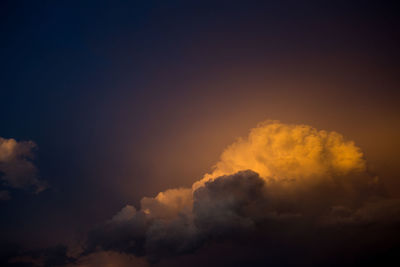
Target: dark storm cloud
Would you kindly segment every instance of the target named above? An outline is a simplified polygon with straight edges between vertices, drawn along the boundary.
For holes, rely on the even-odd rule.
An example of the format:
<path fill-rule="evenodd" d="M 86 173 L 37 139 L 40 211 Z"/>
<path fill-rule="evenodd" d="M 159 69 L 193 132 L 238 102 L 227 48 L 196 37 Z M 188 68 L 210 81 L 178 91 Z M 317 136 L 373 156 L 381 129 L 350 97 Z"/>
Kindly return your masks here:
<path fill-rule="evenodd" d="M 387 229 L 394 229 L 400 219 L 400 200 L 389 198 L 380 179 L 369 172 L 362 151 L 352 142 L 335 132 L 320 131 L 309 126 L 284 124 L 277 121 L 267 121 L 252 129 L 247 139 L 239 139 L 225 150 L 212 172 L 193 184 L 192 188 L 177 188 L 164 191 L 152 198 L 142 198 L 140 210 L 128 205 L 107 222 L 90 232 L 85 247 L 85 256 L 101 251 L 112 251 L 146 257 L 149 262 L 160 264 L 178 259 L 184 255 L 198 255 L 203 250 L 219 243 L 229 243 L 235 254 L 243 254 L 242 250 L 247 251 L 242 259 L 245 263 L 254 256 L 259 263 L 273 262 L 280 264 L 316 261 L 321 263 L 345 261 L 355 255 L 343 253 L 343 259 L 335 259 L 331 253 L 342 246 L 351 250 L 358 247 L 368 249 L 368 244 L 375 242 L 383 245 L 388 234 Z M 322 256 L 318 259 L 312 253 Z"/>
<path fill-rule="evenodd" d="M 48 187 L 44 181 L 39 180 L 37 173 L 37 169 L 32 160 L 34 156 L 33 151 L 36 147 L 35 143 L 31 141 L 26 141 L 18 142 L 14 139 L 7 139 L 0 137 L 0 178 L 4 187 L 19 189 L 33 189 L 37 194 Z M 3 190 L 0 194 L 0 199 L 8 199 L 10 194 Z"/>
<path fill-rule="evenodd" d="M 265 205 L 264 188 L 264 181 L 255 173 L 251 171 L 244 171 L 233 175 L 221 177 L 211 182 L 206 183 L 206 186 L 195 191 L 193 201 L 193 211 L 179 213 L 175 218 L 153 218 L 143 211 L 136 212 L 130 216 L 123 217 L 118 214 L 110 221 L 90 233 L 86 250 L 90 252 L 98 248 L 105 250 L 113 250 L 121 252 L 132 253 L 138 256 L 146 255 L 151 260 L 157 260 L 163 257 L 168 257 L 194 251 L 207 241 L 216 238 L 229 237 L 233 233 L 246 232 L 254 229 L 256 223 L 261 217 L 259 213 L 261 206 Z"/>
<path fill-rule="evenodd" d="M 380 193 L 374 194 L 372 198 L 361 203 L 344 206 L 338 205 L 344 203 L 336 197 L 324 202 L 323 208 L 315 196 L 310 195 L 311 191 L 305 192 L 300 195 L 293 195 L 287 194 L 285 198 L 278 198 L 271 192 L 278 189 L 274 185 L 270 186 L 256 173 L 249 170 L 226 176 L 222 176 L 212 181 L 206 182 L 204 187 L 197 189 L 193 194 L 193 212 L 183 212 L 171 219 L 153 218 L 141 211 L 132 213 L 128 216 L 116 216 L 104 225 L 91 232 L 88 240 L 87 253 L 91 253 L 97 249 L 131 253 L 137 256 L 145 256 L 152 262 L 175 257 L 189 253 L 194 253 L 206 245 L 214 244 L 220 242 L 233 242 L 239 244 L 250 241 L 249 247 L 258 246 L 265 247 L 265 259 L 272 259 L 277 260 L 273 254 L 277 252 L 269 247 L 274 243 L 282 244 L 282 249 L 288 249 L 288 255 L 295 254 L 291 250 L 295 249 L 299 242 L 296 238 L 303 238 L 299 245 L 304 245 L 310 250 L 318 250 L 314 242 L 319 242 L 329 249 L 329 240 L 333 240 L 333 250 L 342 240 L 335 235 L 341 231 L 350 232 L 356 229 L 355 234 L 356 240 L 348 241 L 348 246 L 364 246 L 363 235 L 369 243 L 370 229 L 386 234 L 385 227 L 393 228 L 400 220 L 400 208 L 399 201 L 382 197 Z M 305 262 L 309 260 L 309 256 L 301 255 L 291 260 Z M 330 193 L 326 188 L 320 187 L 321 194 Z M 315 237 L 315 231 L 321 231 L 321 236 Z M 340 196 L 344 188 L 338 190 L 337 196 Z M 359 231 L 359 226 L 367 226 L 363 230 Z M 287 236 L 287 232 L 293 235 L 293 239 Z M 329 255 L 324 260 L 329 259 L 333 255 Z M 383 238 L 377 241 L 384 242 Z"/>
<path fill-rule="evenodd" d="M 103 250 L 111 250 L 136 254 L 137 255 L 144 255 L 144 245 L 146 238 L 146 234 L 150 223 L 143 212 L 139 212 L 130 217 L 122 219 L 113 219 L 99 226 L 89 233 L 86 251 L 93 252 L 100 246 Z"/>
<path fill-rule="evenodd" d="M 264 180 L 260 178 L 258 174 L 252 171 L 243 171 L 230 176 L 223 176 L 212 182 L 208 182 L 205 187 L 200 188 L 194 192 L 194 197 L 193 210 L 196 226 L 209 235 L 222 235 L 236 231 L 240 231 L 243 229 L 250 229 L 254 227 L 257 220 L 262 216 L 260 212 L 268 201 L 265 194 L 264 189 L 265 184 Z"/>

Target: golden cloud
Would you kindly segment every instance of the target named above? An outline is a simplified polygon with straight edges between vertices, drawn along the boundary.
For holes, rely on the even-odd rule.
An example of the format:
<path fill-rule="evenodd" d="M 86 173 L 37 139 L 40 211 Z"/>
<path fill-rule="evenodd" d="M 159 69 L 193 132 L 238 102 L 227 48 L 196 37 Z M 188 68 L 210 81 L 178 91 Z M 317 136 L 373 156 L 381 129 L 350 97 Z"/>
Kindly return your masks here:
<path fill-rule="evenodd" d="M 272 179 L 280 181 L 295 180 L 299 182 L 307 182 L 313 179 L 327 179 L 334 175 L 347 175 L 351 173 L 363 173 L 366 169 L 366 162 L 360 149 L 352 141 L 348 141 L 340 134 L 336 132 L 328 132 L 323 130 L 319 130 L 307 125 L 302 125 L 284 124 L 278 121 L 267 121 L 259 124 L 256 128 L 251 130 L 249 136 L 244 139 L 241 138 L 227 148 L 222 154 L 219 161 L 215 166 L 213 171 L 205 176 L 193 185 L 194 190 L 200 187 L 206 182 L 214 179 L 220 176 L 233 174 L 239 171 L 249 169 L 255 171 L 264 179 Z"/>

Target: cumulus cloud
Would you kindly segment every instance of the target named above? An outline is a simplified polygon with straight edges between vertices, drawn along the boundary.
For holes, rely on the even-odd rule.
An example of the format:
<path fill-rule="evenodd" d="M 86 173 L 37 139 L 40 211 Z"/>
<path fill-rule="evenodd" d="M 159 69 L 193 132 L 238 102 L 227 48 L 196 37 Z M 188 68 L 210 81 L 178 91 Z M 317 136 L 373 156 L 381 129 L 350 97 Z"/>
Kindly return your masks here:
<path fill-rule="evenodd" d="M 47 188 L 47 184 L 38 178 L 36 166 L 33 164 L 32 160 L 34 156 L 33 151 L 36 147 L 35 143 L 31 141 L 26 141 L 18 142 L 14 139 L 7 139 L 0 137 L 0 179 L 5 187 L 20 189 L 23 188 L 32 188 L 37 194 Z"/>
<path fill-rule="evenodd" d="M 155 198 L 144 197 L 141 201 L 141 207 L 144 212 L 150 217 L 159 218 L 172 218 L 177 217 L 178 213 L 185 212 L 190 212 L 192 204 L 192 190 L 188 188 L 179 188 L 177 189 L 169 189 L 164 192 L 160 192 Z"/>
<path fill-rule="evenodd" d="M 300 236 L 306 240 L 302 233 L 310 233 L 319 228 L 327 239 L 317 241 L 329 246 L 328 240 L 334 238 L 338 226 L 352 229 L 356 225 L 374 225 L 381 229 L 388 225 L 392 226 L 399 222 L 400 214 L 400 204 L 398 200 L 388 198 L 378 177 L 370 174 L 367 170 L 367 164 L 361 151 L 354 143 L 335 132 L 320 131 L 310 126 L 285 124 L 275 121 L 268 121 L 251 130 L 247 139 L 239 139 L 222 153 L 221 158 L 211 173 L 207 174 L 190 188 L 171 189 L 160 193 L 155 198 L 143 197 L 139 211 L 129 204 L 111 219 L 90 232 L 86 245 L 86 255 L 100 251 L 113 251 L 147 257 L 152 262 L 194 252 L 213 243 L 239 239 L 248 240 L 251 235 L 255 243 L 265 244 L 284 243 L 289 246 L 295 241 L 287 238 L 287 233 Z M 310 245 L 317 240 L 311 238 Z"/>
<path fill-rule="evenodd" d="M 341 134 L 334 132 L 320 131 L 310 126 L 304 125 L 300 125 L 284 124 L 277 121 L 267 121 L 260 124 L 255 128 L 251 130 L 249 136 L 245 139 L 239 139 L 225 150 L 222 154 L 220 160 L 215 166 L 213 172 L 205 175 L 203 179 L 194 184 L 194 188 L 198 188 L 206 181 L 214 179 L 222 175 L 232 174 L 245 169 L 250 169 L 258 173 L 264 178 L 272 178 L 291 185 L 293 180 L 297 184 L 307 184 L 319 181 L 316 179 L 329 179 L 333 176 L 341 176 L 356 173 L 363 173 L 366 169 L 366 164 L 361 151 L 352 141 L 346 141 Z"/>

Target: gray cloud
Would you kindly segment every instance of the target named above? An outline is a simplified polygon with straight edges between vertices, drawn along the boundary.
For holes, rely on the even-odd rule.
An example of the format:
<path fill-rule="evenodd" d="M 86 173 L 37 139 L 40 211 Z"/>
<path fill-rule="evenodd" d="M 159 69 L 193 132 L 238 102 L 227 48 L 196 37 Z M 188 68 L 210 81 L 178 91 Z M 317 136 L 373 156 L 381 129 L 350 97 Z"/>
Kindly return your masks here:
<path fill-rule="evenodd" d="M 240 258 L 244 265 L 263 265 L 283 266 L 291 264 L 345 264 L 351 265 L 354 256 L 367 261 L 374 253 L 359 256 L 360 251 L 369 251 L 374 247 L 386 248 L 398 243 L 397 239 L 390 239 L 391 234 L 399 237 L 400 231 L 394 230 L 400 221 L 400 200 L 389 197 L 379 178 L 368 171 L 367 163 L 362 152 L 353 142 L 345 140 L 343 136 L 334 132 L 319 131 L 307 125 L 287 125 L 274 121 L 261 124 L 251 131 L 247 139 L 240 139 L 224 151 L 213 172 L 205 175 L 190 188 L 176 188 L 161 192 L 154 197 L 142 198 L 140 210 L 128 205 L 111 219 L 89 233 L 83 256 L 102 251 L 113 251 L 147 257 L 148 262 L 176 266 L 178 261 L 188 255 L 196 255 L 207 258 L 214 249 L 226 259 L 215 265 L 231 265 Z M 189 264 L 202 266 L 197 258 Z M 341 258 L 334 252 L 340 252 Z"/>
<path fill-rule="evenodd" d="M 356 225 L 375 224 L 378 230 L 385 230 L 384 225 L 393 225 L 400 220 L 400 208 L 399 201 L 383 197 L 379 192 L 375 192 L 372 197 L 358 196 L 358 200 L 343 201 L 342 197 L 347 194 L 345 187 L 334 187 L 336 194 L 332 195 L 332 188 L 327 185 L 320 185 L 318 195 L 313 194 L 315 188 L 295 193 L 289 192 L 278 192 L 281 188 L 273 182 L 269 184 L 255 172 L 249 170 L 230 175 L 222 176 L 207 182 L 193 193 L 193 207 L 191 211 L 183 210 L 173 218 L 160 217 L 156 218 L 141 210 L 137 211 L 131 206 L 126 207 L 109 221 L 91 232 L 88 238 L 86 253 L 92 253 L 98 250 L 108 250 L 123 253 L 130 253 L 136 256 L 146 256 L 150 262 L 157 262 L 161 259 L 166 259 L 198 251 L 206 244 L 217 242 L 230 241 L 252 238 L 258 243 L 265 245 L 264 239 L 284 242 L 286 246 L 291 246 L 291 241 L 287 239 L 286 233 L 290 231 L 294 236 L 312 232 L 316 229 L 323 231 L 320 242 L 326 242 L 334 237 L 339 226 L 348 229 L 353 229 Z M 320 203 L 318 199 L 319 195 L 325 195 L 326 199 Z M 304 242 L 309 246 L 314 242 L 309 240 Z M 344 206 L 338 204 L 349 204 Z M 268 242 L 266 246 L 272 245 Z"/>

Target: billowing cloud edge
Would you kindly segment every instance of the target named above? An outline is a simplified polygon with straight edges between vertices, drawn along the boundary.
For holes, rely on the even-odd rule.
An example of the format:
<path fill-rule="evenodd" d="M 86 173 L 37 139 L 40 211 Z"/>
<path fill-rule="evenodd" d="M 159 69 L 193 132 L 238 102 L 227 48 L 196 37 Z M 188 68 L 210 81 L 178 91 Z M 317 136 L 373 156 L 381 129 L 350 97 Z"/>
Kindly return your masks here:
<path fill-rule="evenodd" d="M 212 172 L 206 174 L 190 188 L 177 188 L 158 193 L 154 198 L 146 197 L 142 199 L 140 210 L 128 204 L 111 219 L 90 232 L 85 247 L 85 255 L 99 251 L 113 251 L 130 254 L 140 257 L 145 256 L 151 263 L 161 259 L 194 252 L 212 240 L 231 239 L 259 232 L 266 232 L 271 224 L 280 224 L 282 228 L 303 225 L 311 225 L 329 231 L 339 226 L 350 227 L 369 224 L 392 225 L 399 221 L 400 204 L 399 200 L 388 197 L 379 178 L 368 172 L 367 164 L 361 149 L 338 133 L 318 130 L 310 126 L 304 125 L 284 124 L 278 121 L 266 121 L 251 130 L 247 138 L 239 139 L 225 150 Z"/>

